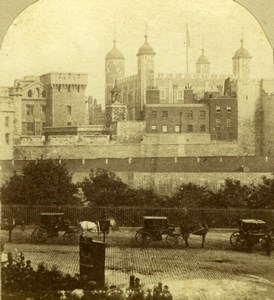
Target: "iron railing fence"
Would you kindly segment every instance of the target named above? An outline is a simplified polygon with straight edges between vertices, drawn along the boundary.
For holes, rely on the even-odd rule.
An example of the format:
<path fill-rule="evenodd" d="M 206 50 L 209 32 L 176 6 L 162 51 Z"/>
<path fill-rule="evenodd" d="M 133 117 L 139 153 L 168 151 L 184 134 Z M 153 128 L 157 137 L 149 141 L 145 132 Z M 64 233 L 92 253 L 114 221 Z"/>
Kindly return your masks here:
<path fill-rule="evenodd" d="M 75 224 L 79 221 L 84 220 L 95 221 L 100 219 L 105 212 L 106 216 L 110 218 L 114 218 L 120 227 L 141 227 L 143 223 L 143 216 L 167 216 L 170 224 L 177 226 L 184 220 L 190 221 L 199 220 L 206 220 L 210 227 L 219 228 L 236 228 L 238 219 L 261 219 L 267 222 L 270 226 L 274 226 L 274 210 L 228 209 L 212 209 L 188 208 L 187 211 L 183 208 L 163 208 L 141 207 L 102 207 L 56 206 L 38 206 L 16 205 L 1 205 L 1 214 L 2 218 L 11 216 L 21 222 L 23 219 L 26 224 L 33 225 L 39 224 L 39 217 L 41 212 L 62 212 L 65 214 L 65 218 Z"/>

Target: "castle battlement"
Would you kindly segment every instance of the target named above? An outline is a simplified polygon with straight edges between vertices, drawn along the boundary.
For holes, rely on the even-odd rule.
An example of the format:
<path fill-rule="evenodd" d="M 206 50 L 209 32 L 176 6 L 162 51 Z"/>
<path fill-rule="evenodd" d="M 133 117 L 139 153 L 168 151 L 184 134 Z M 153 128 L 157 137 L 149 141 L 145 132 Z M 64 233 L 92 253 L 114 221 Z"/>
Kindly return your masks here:
<path fill-rule="evenodd" d="M 118 83 L 129 83 L 137 80 L 138 76 L 137 78 L 137 75 L 133 75 L 131 76 L 118 79 Z"/>
<path fill-rule="evenodd" d="M 40 76 L 40 79 L 43 84 L 48 85 L 58 84 L 75 85 L 87 85 L 88 81 L 88 74 L 84 73 L 48 73 Z"/>
<path fill-rule="evenodd" d="M 206 77 L 201 77 L 201 75 L 199 74 L 185 74 L 179 73 L 175 74 L 167 73 L 158 73 L 158 79 L 188 79 L 186 80 L 195 79 L 204 79 L 202 80 L 209 79 L 225 79 L 231 76 L 232 75 L 220 74 L 210 74 Z"/>

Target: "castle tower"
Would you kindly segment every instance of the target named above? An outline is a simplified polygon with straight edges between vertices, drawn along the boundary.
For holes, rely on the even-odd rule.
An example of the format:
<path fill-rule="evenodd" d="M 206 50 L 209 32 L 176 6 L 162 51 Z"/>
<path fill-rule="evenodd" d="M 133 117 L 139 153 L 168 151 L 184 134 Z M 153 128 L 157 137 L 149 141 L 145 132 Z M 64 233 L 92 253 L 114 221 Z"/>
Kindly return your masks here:
<path fill-rule="evenodd" d="M 155 56 L 156 54 L 154 50 L 150 45 L 148 42 L 148 37 L 146 32 L 145 36 L 145 43 L 140 48 L 137 54 L 138 76 L 139 98 L 139 107 L 138 107 L 140 118 L 142 118 L 142 112 L 146 103 L 146 91 L 147 87 L 152 86 L 154 86 L 155 74 L 154 64 L 155 62 Z"/>
<path fill-rule="evenodd" d="M 115 82 L 116 79 L 120 79 L 124 77 L 125 75 L 124 57 L 121 51 L 118 50 L 116 46 L 116 41 L 114 38 L 113 43 L 113 47 L 111 51 L 107 53 L 105 60 L 105 105 L 111 104 L 111 91 Z"/>
<path fill-rule="evenodd" d="M 205 56 L 204 52 L 204 48 L 201 48 L 202 52 L 201 56 L 198 59 L 196 63 L 196 72 L 197 78 L 208 78 L 210 75 L 210 63 L 206 56 Z"/>
<path fill-rule="evenodd" d="M 248 51 L 243 46 L 244 41 L 242 37 L 241 42 L 241 46 L 235 53 L 232 59 L 233 59 L 233 72 L 235 79 L 241 79 L 245 80 L 249 79 L 250 69 L 250 62 L 252 57 L 251 56 Z"/>

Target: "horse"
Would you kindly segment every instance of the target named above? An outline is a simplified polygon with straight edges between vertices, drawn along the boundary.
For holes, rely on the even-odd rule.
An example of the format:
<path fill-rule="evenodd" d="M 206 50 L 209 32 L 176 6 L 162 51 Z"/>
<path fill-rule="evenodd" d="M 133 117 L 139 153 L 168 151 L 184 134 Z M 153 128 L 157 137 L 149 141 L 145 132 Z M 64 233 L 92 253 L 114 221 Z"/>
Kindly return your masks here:
<path fill-rule="evenodd" d="M 188 240 L 190 234 L 201 236 L 202 236 L 202 243 L 201 247 L 203 248 L 204 246 L 205 238 L 209 228 L 206 222 L 204 221 L 200 222 L 190 223 L 180 223 L 180 231 L 182 235 L 185 242 L 186 247 L 189 247 Z"/>
<path fill-rule="evenodd" d="M 80 228 L 82 236 L 87 236 L 88 233 L 97 233 L 99 237 L 103 232 L 102 228 L 100 226 L 100 221 L 94 221 L 96 222 L 88 221 L 81 221 L 77 223 Z M 113 230 L 111 231 L 115 231 L 119 229 L 116 222 L 114 218 L 110 218 L 109 220 L 110 228 Z M 106 234 L 110 233 L 108 232 L 110 231 L 106 231 Z"/>

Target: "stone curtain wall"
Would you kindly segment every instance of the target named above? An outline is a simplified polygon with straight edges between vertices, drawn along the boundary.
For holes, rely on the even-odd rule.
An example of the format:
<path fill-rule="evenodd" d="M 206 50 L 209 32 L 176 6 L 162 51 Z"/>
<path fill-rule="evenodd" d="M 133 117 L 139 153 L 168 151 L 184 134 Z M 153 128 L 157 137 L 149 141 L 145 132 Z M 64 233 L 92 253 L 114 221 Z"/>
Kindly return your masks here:
<path fill-rule="evenodd" d="M 173 192 L 183 183 L 191 182 L 209 187 L 213 190 L 220 188 L 226 178 L 238 179 L 243 183 L 252 183 L 256 184 L 261 181 L 263 175 L 271 178 L 274 167 L 274 157 L 169 157 L 155 158 L 157 157 L 143 158 L 123 158 L 79 159 L 66 160 L 68 170 L 73 173 L 73 182 L 81 181 L 89 173 L 90 169 L 102 168 L 115 172 L 125 182 L 131 186 L 135 187 L 152 188 L 160 194 L 169 194 Z M 0 180 L 2 185 L 15 171 L 21 172 L 22 168 L 28 161 L 20 160 L 15 161 L 0 161 L 1 171 Z"/>
<path fill-rule="evenodd" d="M 55 159 L 60 157 L 63 159 L 82 159 L 105 158 L 119 158 L 142 157 L 168 157 L 195 156 L 232 156 L 243 155 L 243 153 L 239 147 L 237 142 L 213 142 L 209 144 L 198 144 L 190 145 L 186 144 L 178 145 L 170 144 L 164 145 L 135 143 L 123 144 L 117 144 L 113 142 L 109 142 L 107 138 L 95 138 L 94 143 L 92 146 L 87 143 L 75 142 L 73 145 L 69 137 L 69 142 L 57 144 L 58 139 L 56 138 L 53 146 L 51 142 L 43 146 L 23 145 L 16 145 L 14 148 L 14 160 L 31 159 L 36 159 L 42 156 L 46 159 L 50 158 Z M 131 139 L 131 134 L 127 136 L 125 132 L 124 138 Z"/>
<path fill-rule="evenodd" d="M 125 121 L 123 122 L 118 122 L 117 125 L 117 139 L 119 143 L 139 143 L 142 141 L 144 133 L 145 133 L 145 122 L 141 121 Z"/>

